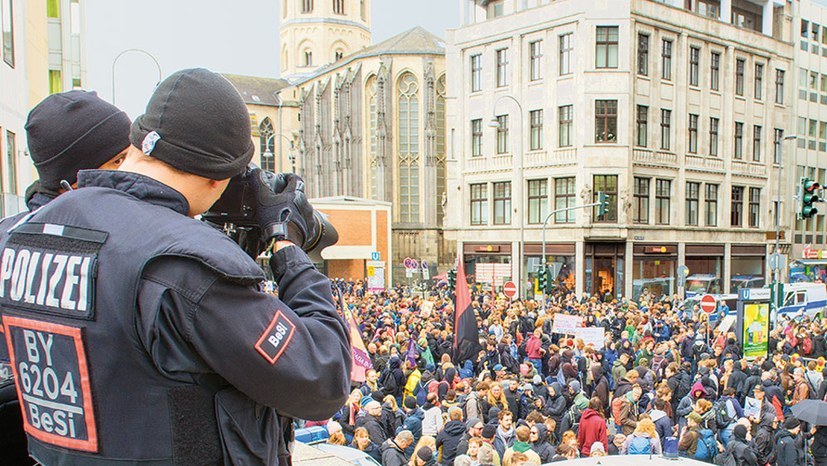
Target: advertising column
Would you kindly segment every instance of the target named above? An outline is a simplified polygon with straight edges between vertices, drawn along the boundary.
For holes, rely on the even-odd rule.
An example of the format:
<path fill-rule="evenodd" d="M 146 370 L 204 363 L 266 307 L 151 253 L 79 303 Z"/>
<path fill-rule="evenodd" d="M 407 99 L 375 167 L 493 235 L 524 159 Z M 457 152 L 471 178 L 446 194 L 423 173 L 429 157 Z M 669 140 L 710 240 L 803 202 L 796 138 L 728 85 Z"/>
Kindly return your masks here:
<path fill-rule="evenodd" d="M 737 333 L 744 352 L 744 358 L 749 360 L 767 355 L 768 349 L 770 308 L 769 310 L 770 290 L 765 288 L 743 288 L 739 291 Z"/>

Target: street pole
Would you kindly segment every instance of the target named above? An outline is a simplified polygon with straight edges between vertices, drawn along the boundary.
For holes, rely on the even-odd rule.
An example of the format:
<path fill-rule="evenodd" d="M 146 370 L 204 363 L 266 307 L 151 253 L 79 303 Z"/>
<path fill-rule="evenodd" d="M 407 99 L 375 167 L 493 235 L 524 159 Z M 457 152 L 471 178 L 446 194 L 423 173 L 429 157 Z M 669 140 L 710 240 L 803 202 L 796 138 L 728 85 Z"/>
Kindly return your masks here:
<path fill-rule="evenodd" d="M 524 216 L 524 167 L 523 158 L 524 148 L 523 144 L 524 122 L 524 113 L 523 108 L 519 101 L 513 96 L 507 94 L 501 96 L 494 102 L 492 119 L 490 127 L 500 128 L 497 120 L 496 111 L 497 104 L 504 99 L 508 99 L 515 103 L 519 110 L 520 119 L 520 132 L 518 136 L 520 150 L 516 151 L 517 159 L 515 164 L 518 168 L 519 196 L 519 207 L 518 214 L 519 218 L 520 238 L 518 250 L 518 259 L 517 280 L 519 284 L 518 288 L 523 294 L 525 290 L 523 279 L 525 231 L 524 224 L 525 223 Z"/>
<path fill-rule="evenodd" d="M 779 146 L 778 174 L 776 200 L 776 216 L 775 260 L 771 296 L 771 309 L 776 310 L 775 315 L 777 315 L 777 306 L 780 277 L 780 212 L 782 184 L 782 173 L 784 157 L 783 156 L 783 146 L 784 141 L 797 139 L 797 135 L 787 135 L 780 141 Z M 772 319 L 770 319 L 770 329 L 772 326 Z"/>
<path fill-rule="evenodd" d="M 596 207 L 601 203 L 598 202 L 589 204 L 558 209 L 551 212 L 545 217 L 542 228 L 542 256 L 541 267 L 546 267 L 546 231 L 548 223 L 552 216 L 557 215 L 555 214 L 573 210 Z M 545 287 L 540 291 L 542 291 L 541 315 L 545 314 L 546 306 L 546 302 Z"/>

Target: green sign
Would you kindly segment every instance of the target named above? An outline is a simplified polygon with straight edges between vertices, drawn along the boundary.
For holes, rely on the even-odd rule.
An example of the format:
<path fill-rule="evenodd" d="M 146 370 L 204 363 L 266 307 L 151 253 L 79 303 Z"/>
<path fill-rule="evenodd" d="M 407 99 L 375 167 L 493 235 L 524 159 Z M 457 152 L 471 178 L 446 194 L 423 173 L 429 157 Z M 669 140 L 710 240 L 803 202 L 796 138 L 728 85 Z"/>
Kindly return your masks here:
<path fill-rule="evenodd" d="M 750 359 L 767 355 L 768 348 L 769 320 L 769 303 L 752 303 L 744 305 L 743 338 L 744 357 Z"/>

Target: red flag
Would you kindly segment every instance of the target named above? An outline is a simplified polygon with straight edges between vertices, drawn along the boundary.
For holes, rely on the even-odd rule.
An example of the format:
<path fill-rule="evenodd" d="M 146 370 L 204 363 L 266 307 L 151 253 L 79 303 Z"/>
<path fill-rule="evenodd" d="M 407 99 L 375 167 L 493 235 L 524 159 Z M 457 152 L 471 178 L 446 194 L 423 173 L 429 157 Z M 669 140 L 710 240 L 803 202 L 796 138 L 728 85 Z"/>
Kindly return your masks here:
<path fill-rule="evenodd" d="M 463 261 L 460 254 L 458 261 L 455 293 L 454 320 L 454 362 L 460 365 L 465 361 L 469 359 L 475 362 L 478 354 L 482 348 L 479 341 L 479 334 L 475 315 L 471 303 L 471 298 L 465 273 Z"/>

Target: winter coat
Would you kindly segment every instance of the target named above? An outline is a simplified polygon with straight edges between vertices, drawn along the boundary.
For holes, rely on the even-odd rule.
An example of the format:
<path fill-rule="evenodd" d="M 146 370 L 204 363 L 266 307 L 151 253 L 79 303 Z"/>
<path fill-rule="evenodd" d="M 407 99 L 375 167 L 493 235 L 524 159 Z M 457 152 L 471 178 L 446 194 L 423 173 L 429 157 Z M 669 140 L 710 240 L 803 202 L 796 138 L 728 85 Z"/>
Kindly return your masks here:
<path fill-rule="evenodd" d="M 637 404 L 629 400 L 628 396 L 624 396 L 620 409 L 619 418 L 615 420 L 615 423 L 622 426 L 622 433 L 627 436 L 634 432 L 637 425 L 638 413 Z"/>
<path fill-rule="evenodd" d="M 453 461 L 457 453 L 457 448 L 465 433 L 465 424 L 460 420 L 453 420 L 446 423 L 442 431 L 439 432 L 436 438 L 436 447 L 442 449 L 441 464 L 446 465 L 453 465 Z"/>
<path fill-rule="evenodd" d="M 383 466 L 407 466 L 408 462 L 404 451 L 396 444 L 394 439 L 389 439 L 380 446 L 381 455 L 381 462 Z"/>
<path fill-rule="evenodd" d="M 628 450 L 634 439 L 638 437 L 650 439 L 651 451 L 651 455 L 662 455 L 662 449 L 660 443 L 657 438 L 653 438 L 647 433 L 643 433 L 641 434 L 634 434 L 628 435 L 621 449 L 621 455 L 625 455 L 629 454 Z"/>
<path fill-rule="evenodd" d="M 775 440 L 777 447 L 777 451 L 776 466 L 799 466 L 804 464 L 804 454 L 802 450 L 797 444 L 796 438 L 786 429 L 783 429 L 775 434 Z"/>
<path fill-rule="evenodd" d="M 670 436 L 673 436 L 673 424 L 671 419 L 664 411 L 656 410 L 651 410 L 650 416 L 655 425 L 656 431 L 661 442 L 663 442 L 663 439 Z"/>
<path fill-rule="evenodd" d="M 380 447 L 372 442 L 369 442 L 368 446 L 362 451 L 378 462 L 382 462 Z M 358 446 L 356 445 L 355 440 L 350 444 L 350 447 L 358 450 Z"/>
<path fill-rule="evenodd" d="M 402 429 L 411 431 L 414 437 L 414 442 L 418 442 L 418 441 L 422 435 L 422 424 L 424 417 L 424 412 L 421 408 L 417 408 L 409 413 L 408 414 L 404 421 Z"/>
<path fill-rule="evenodd" d="M 607 425 L 605 420 L 598 412 L 588 407 L 582 414 L 580 420 L 579 428 L 577 436 L 581 451 L 581 456 L 588 457 L 593 443 L 598 442 L 603 443 L 604 451 L 608 451 Z"/>
<path fill-rule="evenodd" d="M 815 433 L 812 438 L 812 443 L 811 450 L 815 459 L 827 459 L 827 427 L 817 427 Z"/>
<path fill-rule="evenodd" d="M 507 401 L 509 411 L 513 413 L 515 420 L 519 418 L 520 410 L 520 399 L 521 393 L 518 391 L 511 391 L 510 388 L 505 388 L 503 391 Z"/>
<path fill-rule="evenodd" d="M 759 422 L 758 428 L 753 440 L 755 446 L 759 464 L 766 464 L 772 462 L 775 456 L 775 442 L 774 435 L 775 431 L 772 425 L 775 419 L 775 413 L 768 411 L 763 413 Z"/>
<path fill-rule="evenodd" d="M 736 396 L 739 400 L 743 400 L 744 396 L 744 384 L 747 380 L 747 376 L 740 368 L 740 363 L 736 363 L 727 381 L 726 387 L 733 388 L 736 392 Z M 752 396 L 751 393 L 746 396 Z"/>
<path fill-rule="evenodd" d="M 546 426 L 542 422 L 535 425 L 538 432 L 538 441 L 532 443 L 532 449 L 540 458 L 542 464 L 550 462 L 555 454 L 555 449 L 549 442 L 547 438 L 548 434 Z"/>
<path fill-rule="evenodd" d="M 612 366 L 612 370 L 611 371 L 612 377 L 615 382 L 617 388 L 619 385 L 621 379 L 625 378 L 627 370 L 620 360 L 616 360 Z"/>
<path fill-rule="evenodd" d="M 384 427 L 380 419 L 369 414 L 365 414 L 357 419 L 356 424 L 357 427 L 364 427 L 367 431 L 371 441 L 380 446 L 387 438 Z"/>
<path fill-rule="evenodd" d="M 739 466 L 757 466 L 759 463 L 753 444 L 748 444 L 743 440 L 733 436 L 731 440 L 726 446 L 724 454 L 725 457 L 732 455 Z"/>
<path fill-rule="evenodd" d="M 594 381 L 594 386 L 593 395 L 601 400 L 604 411 L 608 411 L 610 404 L 610 399 L 609 382 L 607 377 L 603 373 L 602 366 L 595 364 L 592 369 L 592 373 Z"/>
<path fill-rule="evenodd" d="M 619 379 L 615 378 L 615 383 L 614 398 L 623 396 L 631 391 L 633 387 L 629 380 L 625 378 Z"/>
<path fill-rule="evenodd" d="M 422 435 L 433 436 L 434 438 L 443 426 L 442 412 L 439 407 L 427 403 L 424 407 L 424 415 L 422 423 Z"/>
<path fill-rule="evenodd" d="M 555 395 L 550 395 L 550 399 L 545 408 L 545 413 L 559 423 L 562 419 L 565 412 L 567 403 L 565 397 L 563 396 L 562 389 L 559 383 L 555 382 L 551 384 L 554 394 Z"/>
<path fill-rule="evenodd" d="M 513 427 L 508 431 L 503 431 L 499 425 L 497 429 L 493 444 L 494 448 L 500 457 L 504 457 L 503 456 L 506 450 L 514 444 L 515 438 L 515 428 Z"/>

